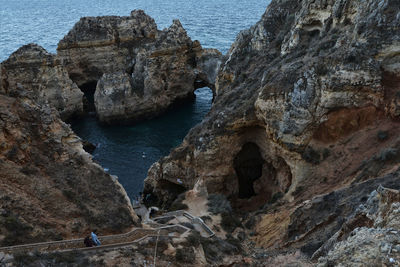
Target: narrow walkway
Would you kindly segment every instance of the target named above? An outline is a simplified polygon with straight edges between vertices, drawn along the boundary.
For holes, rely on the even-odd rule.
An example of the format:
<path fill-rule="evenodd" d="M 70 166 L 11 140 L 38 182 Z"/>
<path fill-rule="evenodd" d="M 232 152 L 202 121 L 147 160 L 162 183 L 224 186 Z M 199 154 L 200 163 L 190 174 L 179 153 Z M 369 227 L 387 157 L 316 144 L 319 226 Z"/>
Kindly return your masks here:
<path fill-rule="evenodd" d="M 85 251 L 94 251 L 127 246 L 139 242 L 148 238 L 160 236 L 171 237 L 178 237 L 192 230 L 183 225 L 176 223 L 148 229 L 140 228 L 135 228 L 128 232 L 123 234 L 104 236 L 98 236 L 103 245 L 96 247 L 84 247 L 83 238 L 78 239 L 55 241 L 46 242 L 12 246 L 6 247 L 0 247 L 0 252 L 7 254 L 13 254 L 17 252 L 27 252 L 31 251 L 48 252 L 65 252 L 74 250 Z M 185 211 L 180 210 L 163 215 L 163 216 L 152 219 L 158 223 L 169 218 L 176 218 L 182 216 L 190 219 L 192 225 L 200 225 L 208 235 L 208 237 L 212 237 L 214 233 L 201 219 L 193 216 Z M 194 227 L 193 228 L 198 229 L 198 227 Z"/>

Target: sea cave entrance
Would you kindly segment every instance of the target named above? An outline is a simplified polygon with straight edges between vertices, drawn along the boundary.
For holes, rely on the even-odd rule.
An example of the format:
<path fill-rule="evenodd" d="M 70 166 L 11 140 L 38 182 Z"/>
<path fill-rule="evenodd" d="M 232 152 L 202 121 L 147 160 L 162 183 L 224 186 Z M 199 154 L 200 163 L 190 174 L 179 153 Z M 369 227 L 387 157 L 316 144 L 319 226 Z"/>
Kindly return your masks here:
<path fill-rule="evenodd" d="M 250 142 L 245 144 L 235 158 L 234 161 L 234 168 L 236 172 L 238 179 L 239 190 L 238 194 L 239 198 L 244 199 L 250 198 L 256 195 L 254 188 L 254 182 L 262 176 L 262 172 L 263 168 L 264 160 L 261 155 L 259 147 L 254 143 Z"/>
<path fill-rule="evenodd" d="M 234 159 L 233 166 L 236 172 L 238 184 L 237 207 L 247 209 L 255 208 L 263 205 L 266 203 L 273 203 L 283 196 L 290 188 L 292 181 L 291 169 L 284 159 L 277 156 L 273 158 L 264 159 L 258 146 L 258 145 L 252 142 L 249 142 L 244 144 Z"/>
<path fill-rule="evenodd" d="M 94 95 L 96 90 L 97 82 L 98 81 L 90 81 L 83 84 L 79 87 L 84 94 L 84 100 L 83 98 L 84 107 L 84 111 L 87 112 L 95 112 Z"/>

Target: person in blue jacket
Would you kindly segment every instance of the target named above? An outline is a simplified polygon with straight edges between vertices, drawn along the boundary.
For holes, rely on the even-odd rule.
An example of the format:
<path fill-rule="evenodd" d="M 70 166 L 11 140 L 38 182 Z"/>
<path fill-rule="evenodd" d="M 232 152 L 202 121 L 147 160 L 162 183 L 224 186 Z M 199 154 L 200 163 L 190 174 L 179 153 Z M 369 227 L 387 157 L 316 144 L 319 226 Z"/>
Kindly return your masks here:
<path fill-rule="evenodd" d="M 98 233 L 96 229 L 94 229 L 91 233 L 92 240 L 96 246 L 102 245 L 101 244 L 101 243 L 98 238 L 97 235 Z"/>

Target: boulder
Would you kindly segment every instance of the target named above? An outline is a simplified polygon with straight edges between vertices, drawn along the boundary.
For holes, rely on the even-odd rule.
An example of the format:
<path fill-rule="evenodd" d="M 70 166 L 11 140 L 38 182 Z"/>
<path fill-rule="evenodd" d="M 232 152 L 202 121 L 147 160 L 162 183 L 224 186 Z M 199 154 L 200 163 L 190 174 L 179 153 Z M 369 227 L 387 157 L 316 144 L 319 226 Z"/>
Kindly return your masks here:
<path fill-rule="evenodd" d="M 60 120 L 59 115 L 55 108 L 44 99 L 36 101 L 29 97 L 23 96 L 11 97 L 0 93 L 0 167 L 1 171 L 0 188 L 0 230 L 2 234 L 0 238 L 0 246 L 4 246 L 72 238 L 81 238 L 96 227 L 102 235 L 128 231 L 138 221 L 125 191 L 119 183 L 104 171 L 102 167 L 92 161 L 91 155 L 84 151 L 81 140 L 75 135 L 67 124 Z"/>
<path fill-rule="evenodd" d="M 93 91 L 96 84 L 95 103 L 97 114 L 100 122 L 107 124 L 123 123 L 125 124 L 158 116 L 170 107 L 179 102 L 194 99 L 194 91 L 201 86 L 214 86 L 216 74 L 222 57 L 217 50 L 204 51 L 198 41 L 192 41 L 178 20 L 174 20 L 171 27 L 159 31 L 153 19 L 140 10 L 133 10 L 130 16 L 124 17 L 111 16 L 82 18 L 58 45 L 58 54 L 63 60 L 71 78 L 85 92 Z M 121 99 L 124 95 L 128 99 Z"/>
<path fill-rule="evenodd" d="M 181 145 L 151 168 L 145 183 L 145 191 L 158 197 L 161 203 L 172 203 L 168 198 L 175 196 L 162 191 L 178 186 L 191 189 L 199 178 L 204 179 L 209 191 L 223 193 L 237 203 L 237 207 L 250 207 L 258 209 L 281 194 L 284 201 L 298 201 L 329 192 L 334 188 L 380 176 L 392 171 L 400 162 L 396 155 L 393 160 L 379 160 L 380 156 L 398 147 L 397 131 L 400 125 L 395 111 L 400 83 L 398 67 L 399 30 L 398 5 L 392 1 L 302 1 L 286 0 L 271 2 L 260 21 L 249 29 L 240 32 L 221 64 L 217 78 L 214 103 L 211 110 L 202 123 L 191 130 Z M 243 184 L 238 174 L 251 169 L 254 156 L 261 160 L 254 177 Z M 253 155 L 248 154 L 240 164 L 235 164 L 235 160 L 249 143 L 257 146 Z M 249 193 L 247 198 L 240 197 L 240 183 L 255 191 Z M 388 132 L 391 137 L 384 142 L 377 137 L 380 132 Z M 182 180 L 182 184 L 176 183 L 178 177 Z M 364 162 L 374 162 L 371 166 Z"/>
<path fill-rule="evenodd" d="M 83 108 L 82 100 L 83 94 L 74 82 L 69 78 L 68 73 L 61 60 L 49 53 L 43 48 L 35 44 L 28 44 L 20 48 L 11 55 L 8 59 L 1 63 L 1 81 L 0 92 L 10 95 L 27 94 L 29 91 L 34 99 L 45 99 L 59 111 L 62 119 L 67 119 L 73 115 L 81 113 Z"/>

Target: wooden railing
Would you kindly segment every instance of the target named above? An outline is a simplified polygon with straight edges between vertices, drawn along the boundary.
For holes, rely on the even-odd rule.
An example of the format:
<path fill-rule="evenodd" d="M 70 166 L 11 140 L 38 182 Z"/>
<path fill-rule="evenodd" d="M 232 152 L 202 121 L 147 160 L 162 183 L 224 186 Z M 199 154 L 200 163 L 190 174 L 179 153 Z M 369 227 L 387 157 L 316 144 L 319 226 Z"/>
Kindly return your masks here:
<path fill-rule="evenodd" d="M 171 237 L 172 232 L 180 235 L 189 231 L 190 229 L 180 224 L 175 224 L 173 225 L 162 226 L 150 229 L 139 228 L 135 228 L 126 233 L 106 236 L 98 236 L 103 245 L 96 247 L 85 247 L 83 240 L 83 238 L 77 239 L 66 240 L 45 242 L 12 246 L 4 247 L 0 247 L 0 252 L 8 254 L 13 254 L 17 252 L 22 252 L 35 251 L 44 252 L 80 250 L 84 251 L 108 249 L 110 248 L 126 246 L 144 240 L 144 239 L 158 236 Z M 154 221 L 161 220 L 162 218 L 183 216 L 189 219 L 192 224 L 199 224 L 209 235 L 211 238 L 215 233 L 199 218 L 193 216 L 185 211 L 175 211 L 166 214 L 163 216 L 155 218 Z"/>

